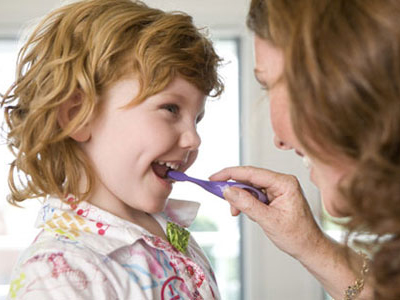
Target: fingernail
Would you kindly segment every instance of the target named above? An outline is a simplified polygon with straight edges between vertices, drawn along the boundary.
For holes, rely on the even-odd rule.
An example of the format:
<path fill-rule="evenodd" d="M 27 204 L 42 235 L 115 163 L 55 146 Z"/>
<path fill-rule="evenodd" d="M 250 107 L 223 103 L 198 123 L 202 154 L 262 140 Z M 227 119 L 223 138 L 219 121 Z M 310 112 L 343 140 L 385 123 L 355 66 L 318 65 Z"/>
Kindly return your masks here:
<path fill-rule="evenodd" d="M 237 191 L 230 188 L 228 188 L 224 190 L 223 194 L 225 199 L 230 201 L 232 202 L 236 201 L 239 195 L 239 193 Z"/>

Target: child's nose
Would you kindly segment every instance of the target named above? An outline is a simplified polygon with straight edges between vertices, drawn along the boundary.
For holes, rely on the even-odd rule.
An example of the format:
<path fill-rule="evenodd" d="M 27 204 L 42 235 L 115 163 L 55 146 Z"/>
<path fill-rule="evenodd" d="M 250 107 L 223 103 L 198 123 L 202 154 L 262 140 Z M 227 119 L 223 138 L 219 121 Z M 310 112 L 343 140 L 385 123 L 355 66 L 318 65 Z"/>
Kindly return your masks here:
<path fill-rule="evenodd" d="M 195 126 L 191 126 L 182 132 L 180 139 L 180 146 L 185 149 L 193 150 L 197 150 L 199 147 L 201 143 L 201 139 L 199 135 Z"/>

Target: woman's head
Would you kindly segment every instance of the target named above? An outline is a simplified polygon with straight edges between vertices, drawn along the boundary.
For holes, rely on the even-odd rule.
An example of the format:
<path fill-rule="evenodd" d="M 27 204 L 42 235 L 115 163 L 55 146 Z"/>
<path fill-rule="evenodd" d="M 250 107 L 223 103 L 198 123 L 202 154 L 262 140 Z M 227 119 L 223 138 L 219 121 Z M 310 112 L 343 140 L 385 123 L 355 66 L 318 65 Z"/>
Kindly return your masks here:
<path fill-rule="evenodd" d="M 288 91 L 293 129 L 306 152 L 324 161 L 339 156 L 352 161 L 360 167 L 366 164 L 378 164 L 390 173 L 397 172 L 392 168 L 399 164 L 400 139 L 397 133 L 400 128 L 399 118 L 400 112 L 400 66 L 400 32 L 397 18 L 400 8 L 395 1 L 339 1 L 317 0 L 295 1 L 260 1 L 252 1 L 248 22 L 250 27 L 258 35 L 282 51 L 284 64 L 281 79 Z"/>
<path fill-rule="evenodd" d="M 397 234 L 400 230 L 400 132 L 400 7 L 399 1 L 361 0 L 309 0 L 299 1 L 269 0 L 253 0 L 251 6 L 248 19 L 248 26 L 261 38 L 267 41 L 282 52 L 284 63 L 281 80 L 287 89 L 292 129 L 302 148 L 311 157 L 331 165 L 336 161 L 344 161 L 350 168 L 342 179 L 340 192 L 348 204 L 345 208 L 353 217 L 349 227 L 368 229 L 379 234 L 393 233 Z"/>
<path fill-rule="evenodd" d="M 12 202 L 49 194 L 78 193 L 79 177 L 83 169 L 89 179 L 91 172 L 87 160 L 75 142 L 67 136 L 83 127 L 91 119 L 101 103 L 98 96 L 112 84 L 123 77 L 134 73 L 140 84 L 140 89 L 132 104 L 139 103 L 167 87 L 177 76 L 191 83 L 204 94 L 214 96 L 222 93 L 222 84 L 216 71 L 221 59 L 214 52 L 211 42 L 196 29 L 190 16 L 180 13 L 168 13 L 148 7 L 140 1 L 118 0 L 92 0 L 73 3 L 56 10 L 43 19 L 27 40 L 20 53 L 16 81 L 3 100 L 3 105 L 6 109 L 6 118 L 9 128 L 9 143 L 17 157 L 10 173 L 10 185 L 12 189 Z M 77 103 L 70 123 L 61 129 L 58 122 L 59 109 L 62 105 L 72 101 Z M 17 171 L 21 171 L 27 176 L 21 182 L 17 182 Z"/>

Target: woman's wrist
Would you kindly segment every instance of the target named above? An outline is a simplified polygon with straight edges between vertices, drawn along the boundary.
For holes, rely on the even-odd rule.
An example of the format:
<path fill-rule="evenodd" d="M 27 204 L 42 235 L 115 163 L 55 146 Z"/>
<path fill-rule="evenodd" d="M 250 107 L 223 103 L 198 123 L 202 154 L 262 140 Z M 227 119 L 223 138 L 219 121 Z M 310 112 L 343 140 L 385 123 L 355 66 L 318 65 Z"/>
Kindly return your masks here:
<path fill-rule="evenodd" d="M 353 285 L 348 286 L 344 293 L 344 300 L 352 300 L 357 299 L 359 295 L 360 295 L 364 288 L 366 277 L 369 271 L 369 261 L 368 256 L 360 251 L 359 254 L 363 261 L 361 271 L 360 269 L 359 275 L 355 281 Z"/>
<path fill-rule="evenodd" d="M 298 260 L 321 284 L 327 293 L 336 300 L 370 299 L 371 289 L 366 282 L 366 275 L 368 271 L 368 261 L 365 256 L 355 252 L 338 243 L 322 233 L 324 235 L 309 246 L 315 248 L 300 256 Z M 346 294 L 350 295 L 346 298 Z"/>
<path fill-rule="evenodd" d="M 308 265 L 312 266 L 316 257 L 317 259 L 319 255 L 315 256 L 316 252 L 323 256 L 328 250 L 332 247 L 330 238 L 324 234 L 324 233 L 313 219 L 314 224 L 314 228 L 308 230 L 303 233 L 302 245 L 299 244 L 298 251 L 290 255 L 297 260 L 307 268 Z"/>
<path fill-rule="evenodd" d="M 300 263 L 321 283 L 324 288 L 330 295 L 335 297 L 342 296 L 346 287 L 354 281 L 354 276 L 347 272 L 348 266 L 344 247 L 333 240 L 322 232 L 321 235 L 316 239 L 310 242 L 307 249 L 309 249 L 297 258 Z"/>

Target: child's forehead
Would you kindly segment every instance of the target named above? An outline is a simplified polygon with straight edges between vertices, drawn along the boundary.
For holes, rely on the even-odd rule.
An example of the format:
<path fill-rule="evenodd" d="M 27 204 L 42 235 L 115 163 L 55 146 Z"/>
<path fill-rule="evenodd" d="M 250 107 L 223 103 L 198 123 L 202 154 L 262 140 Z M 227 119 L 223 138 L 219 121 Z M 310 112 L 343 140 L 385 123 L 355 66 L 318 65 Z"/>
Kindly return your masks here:
<path fill-rule="evenodd" d="M 139 105 L 150 108 L 168 104 L 174 104 L 180 107 L 195 112 L 197 115 L 203 113 L 207 96 L 207 95 L 192 83 L 185 79 L 178 76 L 172 79 L 166 87 L 156 92 L 147 94 L 142 98 L 140 87 L 140 82 L 135 75 L 131 75 L 123 78 L 111 86 L 103 95 L 100 102 L 103 109 L 99 109 L 101 110 L 113 107 L 124 108 L 128 109 Z"/>
<path fill-rule="evenodd" d="M 115 81 L 108 84 L 103 91 L 103 92 L 108 90 L 114 87 L 120 82 L 125 81 L 129 81 L 131 85 L 133 85 L 137 87 L 139 91 L 144 93 L 149 96 L 159 94 L 174 96 L 178 98 L 186 97 L 186 95 L 188 90 L 195 91 L 200 94 L 205 98 L 208 94 L 204 91 L 198 83 L 198 79 L 194 77 L 190 77 L 184 76 L 179 73 L 172 72 L 166 76 L 161 79 L 155 78 L 149 83 L 142 79 L 148 74 L 144 75 L 139 72 L 140 71 L 136 71 L 129 67 L 126 67 L 126 71 L 121 73 Z M 102 94 L 102 91 L 99 91 L 99 94 Z"/>

